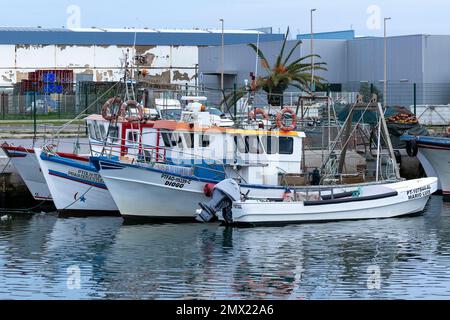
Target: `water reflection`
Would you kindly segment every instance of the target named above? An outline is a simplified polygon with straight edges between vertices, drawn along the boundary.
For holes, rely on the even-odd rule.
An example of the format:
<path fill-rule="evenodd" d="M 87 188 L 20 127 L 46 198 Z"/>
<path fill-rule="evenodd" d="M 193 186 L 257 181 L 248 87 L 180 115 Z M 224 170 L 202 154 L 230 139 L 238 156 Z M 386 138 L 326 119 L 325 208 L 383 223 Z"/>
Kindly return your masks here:
<path fill-rule="evenodd" d="M 424 215 L 412 218 L 292 226 L 280 228 L 231 229 L 216 225 L 186 224 L 178 225 L 170 224 L 125 226 L 119 218 L 59 219 L 52 214 L 29 217 L 16 217 L 10 224 L 0 225 L 0 298 L 23 299 L 27 298 L 148 299 L 333 299 L 394 299 L 450 298 L 450 206 L 442 203 L 441 197 L 433 197 Z M 67 285 L 67 269 L 70 265 L 80 268 L 81 284 L 80 289 L 70 290 Z M 379 270 L 379 280 L 372 278 L 378 274 L 371 274 L 372 270 Z"/>

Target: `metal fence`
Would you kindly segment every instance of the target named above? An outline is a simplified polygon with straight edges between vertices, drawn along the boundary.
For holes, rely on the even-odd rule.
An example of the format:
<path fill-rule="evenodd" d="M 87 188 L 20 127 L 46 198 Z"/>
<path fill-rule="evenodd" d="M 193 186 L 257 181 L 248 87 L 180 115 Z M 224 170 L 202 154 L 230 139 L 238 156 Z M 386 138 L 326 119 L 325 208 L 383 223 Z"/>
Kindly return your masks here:
<path fill-rule="evenodd" d="M 0 120 L 34 119 L 34 117 L 46 119 L 71 119 L 84 111 L 88 114 L 100 113 L 102 106 L 107 99 L 116 95 L 123 96 L 126 89 L 125 85 L 109 82 L 81 82 L 76 84 L 70 89 L 60 93 L 44 93 L 40 91 L 24 91 L 17 87 L 0 87 Z M 448 105 L 450 101 L 450 83 L 438 83 L 434 84 L 428 83 L 393 82 L 387 84 L 387 106 L 405 106 L 414 111 L 414 105 L 419 109 L 424 106 Z M 136 84 L 136 99 L 141 102 L 144 98 L 144 88 L 151 90 L 157 94 L 163 94 L 169 91 L 173 98 L 180 98 L 184 95 L 200 95 L 208 97 L 208 106 L 220 106 L 226 97 L 230 97 L 236 94 L 239 88 L 227 89 L 223 92 L 212 86 L 205 85 L 199 88 L 182 85 L 150 86 L 146 84 Z M 329 95 L 332 99 L 344 102 L 351 102 L 355 100 L 357 94 L 362 93 L 368 100 L 372 93 L 378 93 L 380 102 L 384 102 L 384 88 L 383 83 L 351 82 L 339 86 L 341 90 L 316 93 L 320 95 Z M 298 98 L 301 93 L 287 90 L 283 95 L 283 105 L 293 106 L 297 104 Z M 262 91 L 255 94 L 253 104 L 255 106 L 267 106 L 267 94 Z M 235 106 L 231 104 L 229 112 L 233 112 Z"/>

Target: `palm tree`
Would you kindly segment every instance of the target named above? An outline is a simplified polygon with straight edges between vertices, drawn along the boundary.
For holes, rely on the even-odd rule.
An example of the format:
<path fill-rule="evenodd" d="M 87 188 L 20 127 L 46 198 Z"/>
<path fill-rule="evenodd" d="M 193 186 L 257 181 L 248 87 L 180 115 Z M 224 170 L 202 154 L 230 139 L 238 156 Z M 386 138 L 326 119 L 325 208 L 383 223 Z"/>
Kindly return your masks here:
<path fill-rule="evenodd" d="M 266 76 L 258 77 L 252 87 L 255 91 L 262 89 L 266 92 L 269 104 L 273 106 L 283 106 L 283 94 L 290 85 L 303 91 L 310 92 L 312 73 L 311 75 L 312 68 L 311 63 L 305 62 L 313 56 L 321 59 L 320 55 L 310 55 L 304 56 L 289 62 L 297 48 L 301 45 L 302 41 L 297 41 L 285 58 L 284 55 L 289 34 L 289 28 L 288 28 L 279 54 L 273 66 L 271 66 L 262 51 L 254 44 L 248 44 L 257 54 L 263 67 L 268 72 Z M 238 92 L 227 97 L 227 102 L 233 104 L 247 93 L 246 88 L 241 88 Z M 325 62 L 314 63 L 314 70 L 327 70 L 324 66 Z M 319 76 L 315 76 L 314 81 L 319 88 L 326 80 Z"/>

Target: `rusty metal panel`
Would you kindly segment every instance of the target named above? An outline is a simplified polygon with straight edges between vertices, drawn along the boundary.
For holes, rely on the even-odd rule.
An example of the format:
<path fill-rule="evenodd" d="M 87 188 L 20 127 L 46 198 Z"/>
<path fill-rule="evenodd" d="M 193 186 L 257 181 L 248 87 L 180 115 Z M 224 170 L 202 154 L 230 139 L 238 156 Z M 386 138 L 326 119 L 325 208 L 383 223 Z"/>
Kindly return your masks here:
<path fill-rule="evenodd" d="M 82 74 L 91 75 L 94 81 L 119 81 L 123 76 L 123 55 L 128 52 L 131 60 L 135 55 L 139 56 L 143 59 L 136 60 L 137 68 L 142 71 L 144 80 L 155 83 L 194 83 L 198 61 L 198 47 L 192 46 L 135 46 L 94 46 L 72 45 L 28 45 L 0 46 L 0 55 L 2 63 L 0 67 L 0 84 L 10 85 L 28 78 L 28 73 L 36 70 L 55 69 L 73 70 L 75 74 Z"/>

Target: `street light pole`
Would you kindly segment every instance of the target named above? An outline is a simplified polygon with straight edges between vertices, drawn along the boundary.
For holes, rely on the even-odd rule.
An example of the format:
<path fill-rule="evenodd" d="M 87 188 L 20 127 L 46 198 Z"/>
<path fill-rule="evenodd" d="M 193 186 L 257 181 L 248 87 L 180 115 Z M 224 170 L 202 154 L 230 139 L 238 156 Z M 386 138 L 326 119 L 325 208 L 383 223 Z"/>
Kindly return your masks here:
<path fill-rule="evenodd" d="M 220 19 L 222 29 L 221 44 L 221 89 L 223 93 L 224 91 L 224 19 Z"/>
<path fill-rule="evenodd" d="M 384 20 L 384 105 L 385 109 L 387 105 L 387 21 L 392 19 L 389 17 L 385 17 Z"/>
<path fill-rule="evenodd" d="M 314 64 L 314 41 L 313 22 L 313 12 L 317 11 L 317 9 L 311 9 L 310 11 L 311 17 L 310 15 L 311 29 L 311 92 L 313 92 L 315 88 L 314 87 L 314 79 L 315 75 Z"/>

